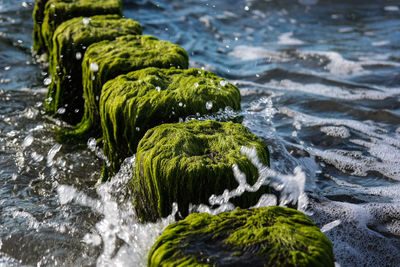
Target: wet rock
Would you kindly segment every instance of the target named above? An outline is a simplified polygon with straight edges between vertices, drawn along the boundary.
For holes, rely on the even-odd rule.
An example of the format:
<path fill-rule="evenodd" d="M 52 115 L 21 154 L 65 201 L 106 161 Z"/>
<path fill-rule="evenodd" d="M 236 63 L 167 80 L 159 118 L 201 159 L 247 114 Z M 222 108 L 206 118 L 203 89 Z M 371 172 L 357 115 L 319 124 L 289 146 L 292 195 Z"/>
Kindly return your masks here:
<path fill-rule="evenodd" d="M 33 48 L 38 54 L 51 52 L 52 39 L 53 34 L 58 26 L 63 22 L 76 17 L 84 16 L 88 17 L 96 15 L 102 15 L 113 14 L 122 15 L 122 5 L 121 0 L 77 0 L 73 1 L 69 0 L 35 0 L 35 7 L 33 13 L 34 26 L 33 31 Z"/>
<path fill-rule="evenodd" d="M 186 219 L 169 225 L 153 246 L 148 256 L 148 266 L 322 266 L 334 266 L 334 257 L 331 241 L 316 227 L 314 223 L 302 213 L 296 210 L 282 207 L 264 207 L 255 209 L 237 209 L 231 212 L 224 212 L 214 216 L 204 213 L 191 214 Z"/>
<path fill-rule="evenodd" d="M 237 164 L 238 168 L 246 175 L 248 184 L 252 185 L 258 180 L 258 170 L 245 155 L 241 154 L 240 150 L 242 146 L 255 148 L 260 160 L 264 165 L 269 166 L 269 154 L 267 146 L 262 140 L 250 132 L 240 124 L 229 122 L 224 123 L 213 121 L 192 121 L 186 123 L 164 124 L 148 130 L 138 146 L 136 157 L 136 163 L 130 185 L 133 195 L 136 212 L 143 221 L 154 221 L 171 213 L 172 203 L 177 202 L 182 217 L 187 216 L 190 203 L 195 204 L 208 203 L 209 197 L 213 194 L 221 195 L 226 189 L 232 190 L 239 185 L 233 174 L 232 164 Z M 235 204 L 243 208 L 255 205 L 262 193 L 267 193 L 267 187 L 263 187 L 256 193 L 245 193 L 237 198 L 233 199 Z"/>
<path fill-rule="evenodd" d="M 90 136 L 97 137 L 101 136 L 101 128 L 99 112 L 99 104 L 101 89 L 106 82 L 122 74 L 149 67 L 166 68 L 174 67 L 184 69 L 188 68 L 188 57 L 186 51 L 179 46 L 166 41 L 161 41 L 154 37 L 150 36 L 136 36 L 133 35 L 120 37 L 113 41 L 104 41 L 91 45 L 87 50 L 82 64 L 83 78 L 83 85 L 85 105 L 85 113 L 81 123 L 74 129 L 64 134 L 62 139 L 68 142 L 77 142 L 81 141 L 85 142 Z"/>
<path fill-rule="evenodd" d="M 86 50 L 89 45 L 104 40 L 112 40 L 119 36 L 130 34 L 141 34 L 142 31 L 139 23 L 130 19 L 121 18 L 117 15 L 100 15 L 87 18 L 83 17 L 74 18 L 63 23 L 58 27 L 54 34 L 52 51 L 50 55 L 50 61 L 49 70 L 52 82 L 49 87 L 46 102 L 46 110 L 53 115 L 57 115 L 67 122 L 74 124 L 78 123 L 82 118 L 84 107 L 82 83 L 82 69 L 81 65 Z"/>
<path fill-rule="evenodd" d="M 190 115 L 215 112 L 228 106 L 236 110 L 240 109 L 241 96 L 239 90 L 233 85 L 209 72 L 196 69 L 183 70 L 177 69 L 168 69 L 148 68 L 120 76 L 106 83 L 103 87 L 100 102 L 100 114 L 104 140 L 104 150 L 112 165 L 112 170 L 117 171 L 123 160 L 136 152 L 137 145 L 147 130 L 157 125 L 170 122 L 178 122 Z"/>

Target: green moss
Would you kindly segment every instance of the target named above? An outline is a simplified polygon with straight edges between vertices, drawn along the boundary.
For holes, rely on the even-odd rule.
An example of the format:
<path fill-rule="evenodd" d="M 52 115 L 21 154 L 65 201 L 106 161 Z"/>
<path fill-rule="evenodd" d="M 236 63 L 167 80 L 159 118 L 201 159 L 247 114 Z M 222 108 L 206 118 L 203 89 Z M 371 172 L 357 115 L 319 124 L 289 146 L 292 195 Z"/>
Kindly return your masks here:
<path fill-rule="evenodd" d="M 117 171 L 123 160 L 135 153 L 138 143 L 148 129 L 160 124 L 170 122 L 176 122 L 196 113 L 203 114 L 214 112 L 229 106 L 236 110 L 240 110 L 240 92 L 236 87 L 210 72 L 193 69 L 187 70 L 148 68 L 120 76 L 106 83 L 103 87 L 100 102 L 100 114 L 104 140 L 104 150 L 112 165 L 112 171 Z"/>
<path fill-rule="evenodd" d="M 111 14 L 122 15 L 122 5 L 121 0 L 36 0 L 35 7 L 33 13 L 34 24 L 33 41 L 33 46 L 34 50 L 40 53 L 51 51 L 53 33 L 60 24 L 75 17 L 85 16 L 88 17 L 96 15 L 104 15 Z"/>
<path fill-rule="evenodd" d="M 154 37 L 150 36 L 131 36 L 120 37 L 113 41 L 105 41 L 94 44 L 88 47 L 82 66 L 83 85 L 85 104 L 85 113 L 82 122 L 73 130 L 64 135 L 67 139 L 87 140 L 90 136 L 98 137 L 101 132 L 101 128 L 99 112 L 99 101 L 102 87 L 108 81 L 122 74 L 149 67 L 166 68 L 175 67 L 185 69 L 188 67 L 188 57 L 184 49 L 176 45 L 166 41 L 161 41 Z M 94 71 L 93 66 L 98 67 Z"/>
<path fill-rule="evenodd" d="M 215 216 L 203 213 L 191 214 L 186 219 L 168 226 L 153 246 L 148 256 L 148 266 L 277 266 L 334 266 L 334 257 L 331 241 L 302 213 L 292 209 L 280 207 L 264 207 L 250 210 L 237 209 L 231 212 L 225 212 Z"/>
<path fill-rule="evenodd" d="M 212 194 L 222 194 L 225 189 L 231 190 L 239 186 L 233 174 L 232 165 L 236 163 L 240 170 L 245 173 L 249 184 L 254 184 L 258 178 L 258 171 L 248 158 L 240 153 L 241 146 L 255 147 L 262 164 L 269 165 L 269 155 L 267 145 L 243 126 L 232 122 L 222 123 L 214 121 L 191 121 L 187 123 L 164 124 L 148 130 L 138 146 L 136 157 L 136 163 L 130 185 L 133 193 L 135 208 L 139 217 L 144 221 L 154 221 L 171 213 L 171 207 L 174 202 L 178 203 L 179 210 L 183 217 L 188 214 L 189 203 L 195 204 L 206 203 Z M 244 208 L 255 204 L 262 193 L 266 193 L 266 188 L 262 188 L 258 193 L 247 193 L 236 199 L 235 204 Z"/>
<path fill-rule="evenodd" d="M 130 34 L 141 34 L 141 27 L 137 22 L 130 19 L 121 18 L 117 15 L 100 15 L 88 18 L 78 17 L 67 21 L 61 24 L 54 33 L 53 42 L 54 43 L 50 59 L 49 71 L 52 78 L 52 82 L 48 90 L 46 105 L 46 109 L 50 114 L 55 115 L 60 108 L 65 109 L 59 116 L 66 121 L 75 124 L 81 120 L 84 108 L 82 81 L 82 70 L 81 66 L 84 54 L 87 47 L 92 44 L 104 40 L 112 40 L 119 36 Z"/>
<path fill-rule="evenodd" d="M 44 17 L 44 12 L 45 4 L 46 4 L 48 0 L 36 0 L 35 2 L 35 6 L 33 10 L 33 23 L 34 21 L 33 30 L 33 49 L 34 51 L 39 53 L 43 53 L 43 46 L 44 48 L 43 39 L 41 33 L 41 29 Z"/>

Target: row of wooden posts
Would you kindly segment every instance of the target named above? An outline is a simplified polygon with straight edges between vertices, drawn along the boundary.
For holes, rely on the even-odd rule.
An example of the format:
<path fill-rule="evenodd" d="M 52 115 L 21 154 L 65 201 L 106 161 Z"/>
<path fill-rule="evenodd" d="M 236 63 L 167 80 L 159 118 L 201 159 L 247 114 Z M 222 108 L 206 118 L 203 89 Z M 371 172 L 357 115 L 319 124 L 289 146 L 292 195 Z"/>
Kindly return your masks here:
<path fill-rule="evenodd" d="M 50 78 L 46 80 L 48 91 L 45 101 L 45 108 L 48 113 L 67 122 L 72 126 L 59 129 L 57 133 L 60 142 L 77 145 L 84 144 L 91 137 L 95 137 L 103 147 L 106 159 L 102 173 L 102 180 L 107 181 L 117 172 L 125 159 L 136 154 L 133 176 L 129 184 L 138 217 L 143 221 L 155 221 L 170 214 L 174 202 L 178 203 L 180 221 L 170 226 L 153 247 L 148 262 L 150 266 L 170 266 L 207 265 L 211 261 L 211 265 L 225 262 L 228 257 L 232 264 L 249 263 L 280 265 L 299 263 L 304 266 L 322 263 L 326 266 L 333 264 L 332 244 L 304 214 L 294 210 L 277 207 L 248 210 L 237 210 L 229 215 L 217 216 L 193 214 L 185 219 L 191 204 L 207 203 L 210 196 L 234 189 L 239 185 L 232 166 L 239 169 L 246 176 L 248 184 L 254 184 L 259 177 L 259 171 L 241 151 L 245 147 L 252 147 L 263 166 L 269 166 L 268 147 L 264 142 L 239 123 L 202 120 L 201 115 L 222 113 L 226 110 L 240 110 L 240 92 L 236 86 L 210 72 L 189 67 L 189 59 L 185 50 L 175 44 L 142 34 L 142 28 L 138 22 L 122 17 L 122 0 L 36 0 L 34 12 L 34 52 L 39 60 L 47 59 Z M 270 193 L 269 188 L 266 184 L 254 193 L 246 192 L 232 201 L 237 207 L 248 208 L 256 204 L 261 195 Z M 268 217 L 286 217 L 280 229 L 287 229 L 286 233 L 275 233 L 277 240 L 269 240 L 265 231 L 274 225 Z M 231 254 L 222 253 L 212 259 L 213 252 L 200 252 L 210 244 L 219 243 L 213 248 L 219 251 L 231 250 Z M 207 236 L 206 241 L 192 242 L 194 235 Z M 215 226 L 223 223 L 223 219 L 235 221 L 223 228 Z M 190 244 L 197 244 L 199 251 L 184 249 Z M 275 249 L 258 249 L 248 252 L 249 248 L 261 246 Z M 269 221 L 259 225 L 252 217 Z M 247 226 L 245 233 L 238 234 L 237 229 Z M 194 116 L 199 119 L 187 121 L 187 116 Z M 288 242 L 292 236 L 299 236 L 297 240 Z M 298 223 L 298 228 L 285 226 Z M 247 214 L 248 218 L 241 218 L 242 214 Z M 236 220 L 230 216 L 239 216 Z M 254 255 L 253 260 L 248 254 Z"/>

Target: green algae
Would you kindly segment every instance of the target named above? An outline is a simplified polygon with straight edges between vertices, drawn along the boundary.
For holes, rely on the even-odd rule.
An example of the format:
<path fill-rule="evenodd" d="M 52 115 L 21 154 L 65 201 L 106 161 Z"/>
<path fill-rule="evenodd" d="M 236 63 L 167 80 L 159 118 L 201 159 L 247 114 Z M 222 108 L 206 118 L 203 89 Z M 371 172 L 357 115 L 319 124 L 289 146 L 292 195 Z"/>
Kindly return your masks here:
<path fill-rule="evenodd" d="M 252 185 L 258 180 L 258 171 L 248 158 L 240 153 L 241 146 L 255 147 L 259 158 L 264 165 L 269 166 L 269 152 L 266 144 L 246 128 L 240 124 L 229 122 L 224 123 L 208 120 L 210 121 L 191 121 L 184 123 L 163 124 L 148 130 L 138 145 L 136 157 L 136 163 L 130 185 L 133 195 L 136 212 L 142 221 L 154 221 L 171 213 L 172 203 L 177 202 L 181 216 L 187 215 L 190 202 L 195 205 L 208 202 L 209 197 L 213 194 L 221 195 L 225 189 L 232 190 L 238 186 L 233 173 L 232 165 L 236 164 L 241 171 L 246 174 L 247 182 Z M 256 204 L 261 194 L 267 191 L 267 187 L 262 187 L 258 192 L 254 193 L 247 192 L 235 200 L 235 204 L 243 208 Z"/>
<path fill-rule="evenodd" d="M 236 110 L 240 109 L 241 96 L 239 90 L 233 85 L 209 72 L 196 69 L 183 70 L 177 69 L 168 69 L 149 68 L 132 72 L 126 75 L 122 75 L 106 83 L 103 87 L 100 102 L 100 114 L 104 140 L 104 150 L 106 155 L 111 163 L 111 169 L 116 172 L 123 160 L 135 153 L 138 143 L 148 129 L 163 123 L 176 122 L 196 113 L 203 114 L 215 112 L 228 106 Z"/>
<path fill-rule="evenodd" d="M 49 73 L 50 71 L 52 82 L 48 89 L 46 104 L 46 110 L 52 115 L 57 115 L 67 122 L 74 124 L 78 123 L 81 119 L 83 114 L 84 106 L 82 83 L 82 69 L 81 65 L 86 48 L 90 45 L 97 42 L 105 40 L 112 40 L 119 36 L 130 34 L 141 34 L 142 31 L 139 23 L 130 19 L 121 18 L 117 15 L 99 15 L 88 18 L 79 17 L 69 20 L 61 24 L 54 33 L 52 50 L 50 58 Z"/>
<path fill-rule="evenodd" d="M 50 53 L 52 44 L 52 37 L 57 27 L 64 22 L 75 17 L 85 16 L 88 17 L 96 15 L 100 15 L 115 14 L 121 16 L 122 14 L 122 4 L 121 0 L 36 0 L 33 15 L 34 24 L 33 35 L 33 49 L 38 53 Z"/>
<path fill-rule="evenodd" d="M 48 0 L 36 0 L 35 2 L 35 6 L 33 10 L 33 23 L 34 21 L 33 28 L 33 50 L 38 53 L 43 53 L 44 51 L 44 42 L 41 34 L 41 30 L 44 17 L 44 12 L 45 6 Z"/>
<path fill-rule="evenodd" d="M 334 266 L 334 256 L 331 242 L 318 228 L 315 224 L 302 213 L 296 210 L 282 207 L 264 207 L 255 209 L 237 209 L 231 212 L 225 212 L 215 216 L 204 213 L 191 214 L 186 219 L 169 225 L 153 246 L 148 256 L 148 266 L 243 266 L 247 265 L 260 266 Z"/>
<path fill-rule="evenodd" d="M 70 131 L 63 134 L 62 139 L 78 142 L 85 141 L 90 137 L 100 137 L 101 129 L 99 110 L 99 101 L 102 88 L 106 82 L 120 75 L 133 71 L 143 69 L 148 67 L 167 68 L 175 67 L 185 70 L 188 66 L 188 57 L 186 51 L 179 46 L 166 41 L 161 41 L 154 37 L 150 36 L 137 36 L 131 35 L 116 38 L 114 41 L 104 41 L 91 45 L 87 50 L 82 65 L 82 73 L 85 105 L 85 112 L 81 123 L 76 127 Z M 92 66 L 96 66 L 95 70 Z"/>

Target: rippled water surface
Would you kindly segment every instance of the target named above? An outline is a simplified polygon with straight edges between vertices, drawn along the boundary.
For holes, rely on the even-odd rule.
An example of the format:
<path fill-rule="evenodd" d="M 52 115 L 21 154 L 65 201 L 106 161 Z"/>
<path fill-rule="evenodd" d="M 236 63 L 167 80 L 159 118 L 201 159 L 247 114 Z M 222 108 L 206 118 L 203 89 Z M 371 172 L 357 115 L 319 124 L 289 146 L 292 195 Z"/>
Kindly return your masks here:
<path fill-rule="evenodd" d="M 301 200 L 301 206 L 333 242 L 337 265 L 343 266 L 400 266 L 400 1 L 333 1 L 303 0 L 269 1 L 265 0 L 215 1 L 199 0 L 143 1 L 125 0 L 124 15 L 141 23 L 145 33 L 179 44 L 188 51 L 191 66 L 213 71 L 238 86 L 242 95 L 243 124 L 270 145 L 272 170 L 288 196 Z M 147 252 L 157 236 L 173 218 L 167 218 L 155 224 L 138 224 L 125 187 L 134 158 L 128 159 L 123 169 L 111 183 L 95 187 L 102 163 L 98 155 L 101 150 L 90 141 L 88 148 L 74 149 L 55 142 L 54 127 L 61 123 L 46 116 L 42 108 L 46 90 L 43 82 L 47 75 L 31 58 L 32 12 L 34 1 L 0 0 L 0 266 L 51 265 L 103 265 L 134 266 L 145 265 Z M 271 204 L 268 198 L 259 205 Z"/>

